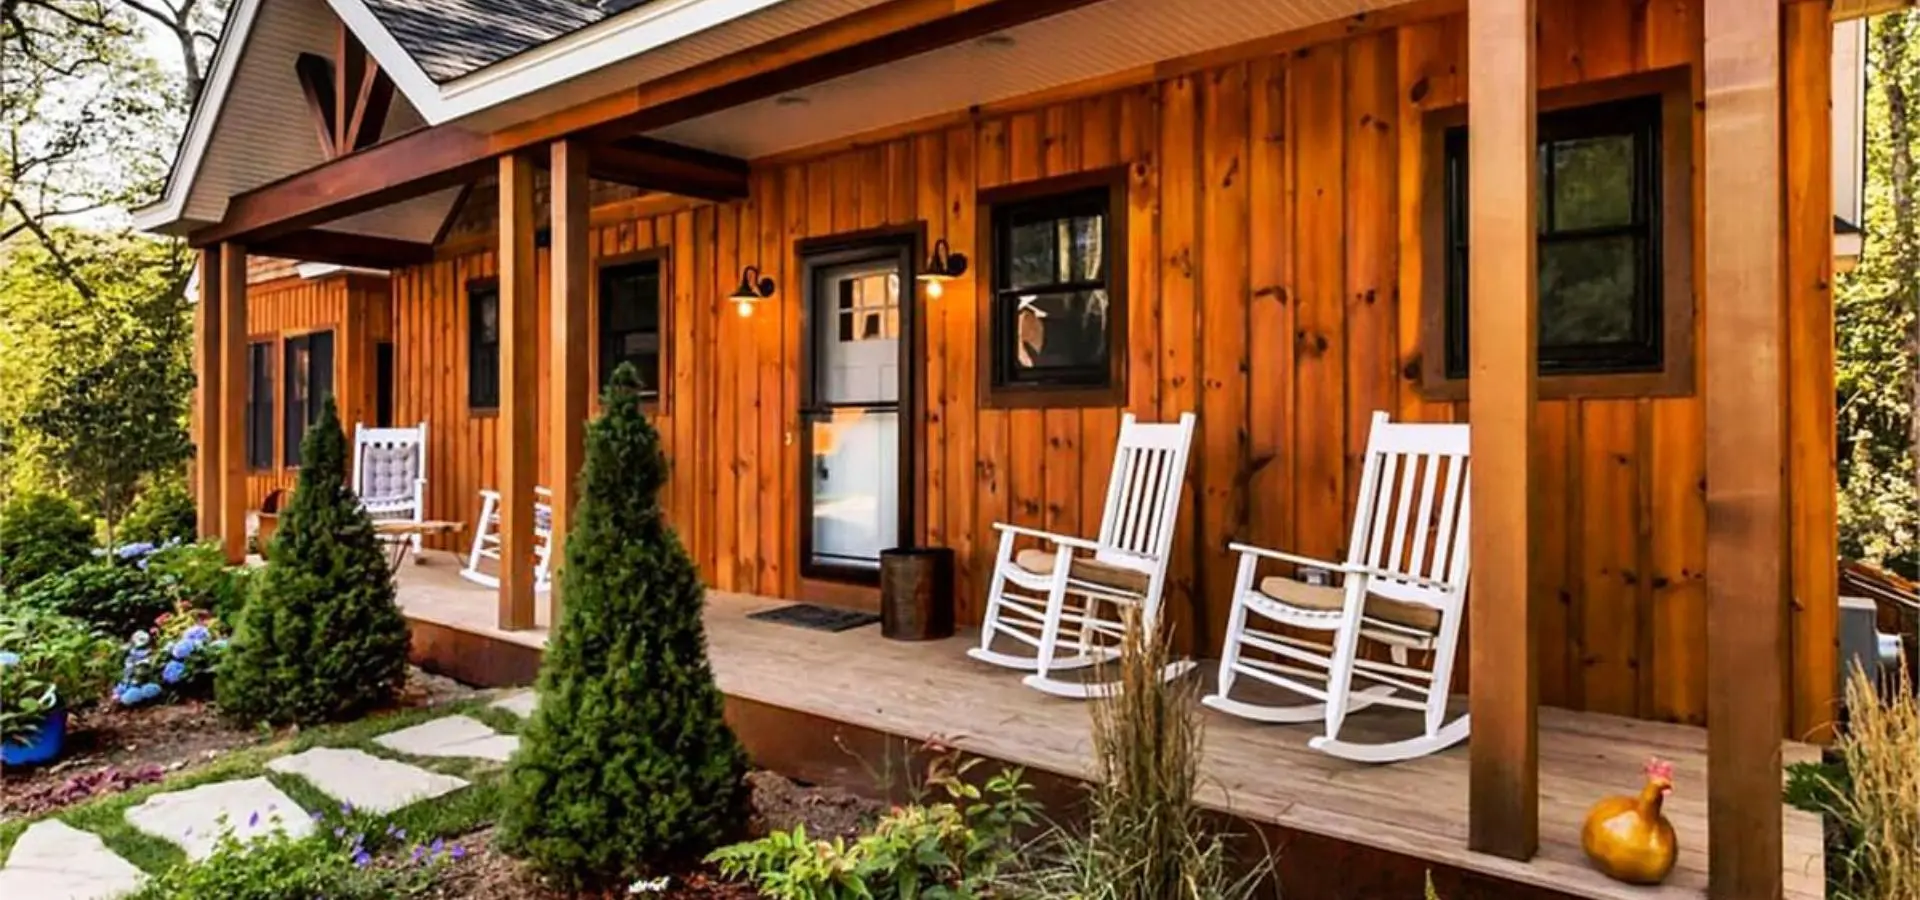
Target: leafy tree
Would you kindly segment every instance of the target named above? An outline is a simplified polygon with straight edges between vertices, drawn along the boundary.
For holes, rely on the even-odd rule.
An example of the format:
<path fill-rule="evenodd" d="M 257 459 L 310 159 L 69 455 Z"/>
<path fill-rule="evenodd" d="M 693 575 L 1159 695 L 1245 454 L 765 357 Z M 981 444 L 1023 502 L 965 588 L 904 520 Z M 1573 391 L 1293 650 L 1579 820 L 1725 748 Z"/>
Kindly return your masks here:
<path fill-rule="evenodd" d="M 567 544 L 561 578 L 566 602 L 544 658 L 538 685 L 540 702 L 510 766 L 501 826 L 505 846 L 557 880 L 573 885 L 603 884 L 636 875 L 665 860 L 696 858 L 737 831 L 744 823 L 746 757 L 722 716 L 723 699 L 709 668 L 702 618 L 704 591 L 694 564 L 666 519 L 657 497 L 669 471 L 656 432 L 640 408 L 640 381 L 631 364 L 621 364 L 603 395 L 603 414 L 589 427 L 579 506 Z"/>
<path fill-rule="evenodd" d="M 293 497 L 281 514 L 281 524 L 268 547 L 266 572 L 254 578 L 254 593 L 242 609 L 228 654 L 216 678 L 217 699 L 225 711 L 238 720 L 304 724 L 352 718 L 391 702 L 404 683 L 409 638 L 405 620 L 395 603 L 393 583 L 371 522 L 345 481 L 346 442 L 330 397 L 302 443 L 303 465 Z"/>
<path fill-rule="evenodd" d="M 124 542 L 143 542 L 155 544 L 193 541 L 196 534 L 197 510 L 182 473 L 175 471 L 149 476 L 120 528 L 120 539 Z"/>
<path fill-rule="evenodd" d="M 74 504 L 63 498 L 46 494 L 30 493 L 15 497 L 0 508 L 0 590 L 16 590 L 45 576 L 73 569 L 92 561 L 94 527 Z"/>

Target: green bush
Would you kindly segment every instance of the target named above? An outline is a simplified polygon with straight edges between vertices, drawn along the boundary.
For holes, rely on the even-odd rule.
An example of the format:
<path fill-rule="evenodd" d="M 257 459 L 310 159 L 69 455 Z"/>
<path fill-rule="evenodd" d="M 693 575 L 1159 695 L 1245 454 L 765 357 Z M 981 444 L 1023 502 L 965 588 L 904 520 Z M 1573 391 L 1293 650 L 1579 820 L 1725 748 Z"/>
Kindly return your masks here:
<path fill-rule="evenodd" d="M 397 605 L 385 554 L 377 542 L 372 523 L 345 482 L 345 439 L 330 397 L 302 443 L 303 464 L 294 496 L 282 512 L 279 529 L 268 549 L 266 570 L 255 577 L 253 594 L 239 614 L 231 647 L 216 677 L 216 698 L 228 714 L 240 720 L 306 724 L 350 718 L 391 703 L 404 683 L 409 639 L 406 623 Z"/>
<path fill-rule="evenodd" d="M 560 577 L 566 602 L 545 654 L 538 684 L 540 704 L 522 733 L 522 746 L 509 764 L 501 824 L 502 845 L 557 881 L 572 886 L 612 883 L 643 874 L 657 864 L 697 857 L 738 832 L 746 818 L 745 754 L 721 716 L 723 701 L 708 664 L 702 618 L 704 591 L 693 563 L 664 516 L 657 497 L 668 473 L 657 434 L 640 407 L 639 381 L 631 365 L 620 366 L 603 397 L 603 413 L 589 428 L 581 494 Z"/>
<path fill-rule="evenodd" d="M 44 576 L 67 571 L 90 561 L 93 548 L 94 526 L 77 505 L 61 497 L 39 493 L 19 495 L 0 509 L 0 589 L 17 590 Z"/>
<path fill-rule="evenodd" d="M 380 900 L 420 896 L 428 890 L 437 871 L 452 860 L 452 850 L 417 847 L 411 858 L 398 864 L 377 864 L 364 845 L 364 834 L 334 833 L 324 821 L 313 836 L 295 839 L 278 829 L 242 842 L 229 831 L 221 836 L 212 854 L 202 861 L 177 864 L 151 880 L 127 900 L 287 900 L 324 897 L 330 900 Z"/>
<path fill-rule="evenodd" d="M 922 897 L 972 898 L 989 895 L 1004 871 L 1018 860 L 1017 830 L 1033 824 L 1037 805 L 1026 796 L 1032 789 L 1021 782 L 1019 771 L 1006 771 L 988 781 L 984 792 L 961 778 L 979 759 L 958 763 L 953 753 L 935 759 L 926 785 L 946 793 L 947 802 L 895 808 L 850 846 L 841 838 L 828 843 L 810 839 L 802 825 L 789 832 L 775 832 L 762 839 L 723 848 L 710 855 L 725 877 L 751 881 L 760 892 L 775 900 L 912 900 Z"/>
<path fill-rule="evenodd" d="M 45 714 L 54 707 L 80 705 L 99 698 L 111 680 L 116 645 L 78 620 L 28 606 L 0 607 L 0 688 L 0 742 L 24 742 L 32 738 Z"/>
<path fill-rule="evenodd" d="M 29 585 L 21 594 L 20 603 L 83 620 L 102 632 L 123 640 L 135 632 L 152 627 L 158 617 L 174 608 L 174 597 L 151 572 L 133 563 L 106 559 L 91 562 L 68 571 L 43 578 Z"/>
<path fill-rule="evenodd" d="M 254 568 L 229 565 L 217 539 L 200 543 L 185 543 L 159 548 L 146 559 L 147 569 L 180 600 L 198 609 L 209 611 L 224 621 L 235 621 L 244 603 Z"/>
<path fill-rule="evenodd" d="M 120 523 L 116 538 L 123 541 L 159 544 L 194 541 L 196 534 L 197 510 L 184 480 L 177 476 L 157 476 L 151 479 L 136 499 L 130 511 Z"/>

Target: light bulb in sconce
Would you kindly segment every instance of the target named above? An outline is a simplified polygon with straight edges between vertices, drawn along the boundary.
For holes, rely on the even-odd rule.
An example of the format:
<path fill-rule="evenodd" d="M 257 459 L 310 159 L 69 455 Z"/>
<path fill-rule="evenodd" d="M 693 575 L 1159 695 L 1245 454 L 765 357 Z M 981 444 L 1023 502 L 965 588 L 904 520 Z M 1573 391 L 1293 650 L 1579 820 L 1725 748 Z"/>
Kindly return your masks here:
<path fill-rule="evenodd" d="M 917 279 L 925 284 L 928 299 L 938 299 L 943 296 L 945 282 L 956 279 L 967 271 L 968 259 L 963 253 L 951 252 L 945 239 L 941 239 L 936 242 L 924 269 L 917 275 Z"/>
<path fill-rule="evenodd" d="M 772 297 L 775 290 L 775 284 L 771 278 L 762 276 L 757 266 L 750 265 L 743 268 L 740 284 L 730 298 L 735 302 L 738 315 L 744 318 L 752 315 L 754 306 L 760 302 Z"/>
<path fill-rule="evenodd" d="M 756 301 L 746 300 L 736 300 L 736 312 L 742 318 L 748 318 L 752 316 Z"/>
<path fill-rule="evenodd" d="M 938 299 L 942 297 L 944 293 L 943 281 L 930 279 L 925 280 L 926 288 L 926 292 L 929 299 Z"/>

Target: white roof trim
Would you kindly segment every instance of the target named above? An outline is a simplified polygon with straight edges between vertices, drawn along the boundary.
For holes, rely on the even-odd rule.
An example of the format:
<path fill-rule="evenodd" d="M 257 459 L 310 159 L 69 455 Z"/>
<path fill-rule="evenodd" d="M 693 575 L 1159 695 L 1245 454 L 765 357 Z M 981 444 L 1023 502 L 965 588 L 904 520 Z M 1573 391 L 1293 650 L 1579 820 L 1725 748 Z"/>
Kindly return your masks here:
<path fill-rule="evenodd" d="M 327 0 L 429 125 L 442 124 L 527 95 L 775 5 L 783 0 L 655 0 L 443 84 L 436 84 L 394 38 L 363 0 Z"/>
<path fill-rule="evenodd" d="M 237 0 L 232 9 L 217 45 L 211 69 L 182 140 L 175 162 L 158 201 L 132 211 L 135 227 L 150 231 L 164 229 L 180 220 L 200 165 L 214 130 L 262 0 Z"/>
<path fill-rule="evenodd" d="M 324 263 L 300 262 L 295 265 L 295 273 L 303 279 L 310 280 L 324 277 L 335 273 L 360 274 L 380 276 L 390 276 L 389 270 Z"/>

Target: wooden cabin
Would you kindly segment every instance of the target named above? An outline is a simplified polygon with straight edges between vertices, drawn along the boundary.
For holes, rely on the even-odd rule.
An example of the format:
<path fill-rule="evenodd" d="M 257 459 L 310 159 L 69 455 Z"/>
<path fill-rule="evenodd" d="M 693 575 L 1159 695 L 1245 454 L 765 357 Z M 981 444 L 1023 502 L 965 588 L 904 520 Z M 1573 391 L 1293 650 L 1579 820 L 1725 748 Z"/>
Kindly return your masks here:
<path fill-rule="evenodd" d="M 360 0 L 237 0 L 167 192 L 139 220 L 201 248 L 197 486 L 203 531 L 242 554 L 247 514 L 298 465 L 294 438 L 330 391 L 348 423 L 430 424 L 428 514 L 474 527 L 483 488 L 503 492 L 504 567 L 497 592 L 411 569 L 400 574 L 420 653 L 473 677 L 526 677 L 560 593 L 535 595 L 527 560 L 535 486 L 551 488 L 561 542 L 596 390 L 619 361 L 638 365 L 673 472 L 664 503 L 724 611 L 753 596 L 875 608 L 875 552 L 887 546 L 951 547 L 959 619 L 978 622 L 1000 521 L 1086 534 L 1097 525 L 1119 420 L 1199 416 L 1166 608 L 1182 650 L 1203 658 L 1220 645 L 1238 539 L 1330 557 L 1342 552 L 1370 417 L 1470 423 L 1476 464 L 1468 641 L 1455 684 L 1474 717 L 1471 741 L 1425 772 L 1451 786 L 1430 830 L 1394 836 L 1396 777 L 1275 765 L 1272 778 L 1383 779 L 1368 811 L 1283 796 L 1245 816 L 1316 846 L 1361 846 L 1471 883 L 1564 896 L 1810 897 L 1819 887 L 1819 822 L 1781 809 L 1781 763 L 1827 738 L 1837 699 L 1834 369 L 1834 8 L 1805 0 L 647 0 L 619 3 L 530 0 L 510 23 L 485 4 Z M 1614 752 L 1681 754 L 1695 774 L 1681 874 L 1666 893 L 1630 890 L 1581 871 L 1566 831 L 1601 788 L 1568 770 Z M 729 693 L 759 713 L 809 701 L 777 694 L 780 644 L 711 627 L 717 656 L 750 643 L 761 668 L 715 660 Z M 882 655 L 953 670 L 954 691 L 1004 678 L 935 643 Z M 851 646 L 794 637 L 794 664 L 825 678 Z M 819 709 L 813 719 L 914 739 L 915 723 Z M 1257 748 L 1304 737 L 1248 729 L 1251 765 L 1295 757 Z M 995 741 L 997 756 L 1047 768 L 1032 742 Z M 1046 700 L 1031 715 L 1081 723 L 1081 706 Z M 965 272 L 932 288 L 917 276 L 965 256 Z M 302 262 L 307 273 L 262 270 L 261 258 Z"/>

